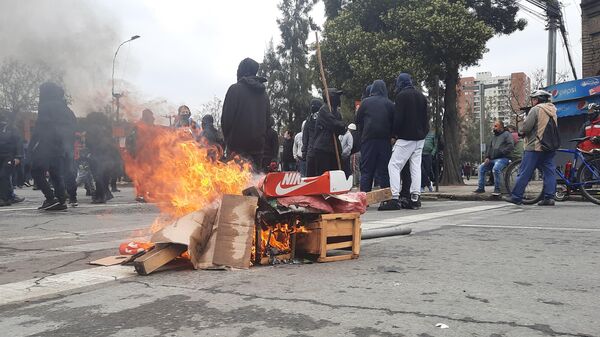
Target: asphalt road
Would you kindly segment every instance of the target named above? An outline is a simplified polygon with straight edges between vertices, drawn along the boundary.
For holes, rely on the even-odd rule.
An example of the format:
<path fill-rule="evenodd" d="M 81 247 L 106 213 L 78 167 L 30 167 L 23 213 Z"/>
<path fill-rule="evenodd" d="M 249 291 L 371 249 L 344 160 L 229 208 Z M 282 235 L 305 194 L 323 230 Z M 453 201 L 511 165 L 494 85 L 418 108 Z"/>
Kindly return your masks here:
<path fill-rule="evenodd" d="M 126 188 L 108 205 L 92 205 L 83 197 L 81 207 L 58 213 L 39 212 L 35 209 L 42 200 L 37 191 L 23 190 L 18 193 L 28 198 L 25 203 L 0 210 L 0 336 L 404 336 L 600 336 L 600 220 L 600 207 L 585 202 L 564 202 L 553 208 L 517 206 L 496 202 L 440 201 L 425 202 L 420 211 L 378 212 L 371 208 L 362 218 L 364 230 L 385 226 L 401 225 L 413 227 L 412 235 L 363 241 L 360 259 L 333 263 L 258 267 L 240 271 L 166 271 L 143 277 L 136 275 L 131 267 L 92 267 L 87 261 L 117 253 L 118 244 L 132 238 L 144 236 L 157 211 L 153 206 L 133 202 L 132 190 Z M 446 330 L 435 326 L 439 323 L 447 325 Z"/>

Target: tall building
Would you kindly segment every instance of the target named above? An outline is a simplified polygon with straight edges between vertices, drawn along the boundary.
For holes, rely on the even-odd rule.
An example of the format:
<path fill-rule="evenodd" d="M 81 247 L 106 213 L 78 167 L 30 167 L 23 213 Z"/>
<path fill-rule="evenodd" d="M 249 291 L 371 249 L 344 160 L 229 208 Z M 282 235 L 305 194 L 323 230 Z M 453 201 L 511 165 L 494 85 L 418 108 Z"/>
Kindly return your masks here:
<path fill-rule="evenodd" d="M 600 75 L 600 1 L 596 0 L 581 0 L 582 16 L 582 59 L 583 77 L 597 76 Z"/>
<path fill-rule="evenodd" d="M 507 124 L 514 122 L 515 114 L 519 109 L 528 105 L 528 97 L 530 90 L 530 79 L 525 73 L 521 72 L 513 73 L 506 76 L 492 76 L 492 72 L 478 72 L 475 77 L 464 77 L 459 80 L 457 104 L 460 116 L 473 116 L 477 121 L 480 118 L 482 102 L 478 87 L 481 83 L 493 86 L 485 89 L 485 120 L 500 119 Z"/>

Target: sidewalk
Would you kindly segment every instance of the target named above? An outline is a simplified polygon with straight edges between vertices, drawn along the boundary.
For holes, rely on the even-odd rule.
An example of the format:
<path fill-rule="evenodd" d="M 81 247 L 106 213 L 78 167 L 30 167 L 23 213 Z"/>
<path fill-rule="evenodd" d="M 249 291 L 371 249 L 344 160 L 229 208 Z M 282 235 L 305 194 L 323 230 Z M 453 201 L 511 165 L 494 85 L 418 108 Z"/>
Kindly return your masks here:
<path fill-rule="evenodd" d="M 439 192 L 429 192 L 427 191 L 421 194 L 422 200 L 442 200 L 446 199 L 451 200 L 480 201 L 502 201 L 501 198 L 492 196 L 493 186 L 486 186 L 486 193 L 478 194 L 472 192 L 477 188 L 477 175 L 468 180 L 464 179 L 464 185 L 439 186 Z"/>

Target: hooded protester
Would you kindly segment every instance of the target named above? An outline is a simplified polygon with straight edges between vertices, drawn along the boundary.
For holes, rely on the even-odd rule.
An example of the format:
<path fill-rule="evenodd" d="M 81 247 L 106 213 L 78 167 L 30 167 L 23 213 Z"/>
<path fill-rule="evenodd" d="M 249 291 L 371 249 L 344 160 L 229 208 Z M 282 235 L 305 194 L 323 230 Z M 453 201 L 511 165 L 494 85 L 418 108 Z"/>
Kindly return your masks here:
<path fill-rule="evenodd" d="M 388 169 L 392 194 L 392 199 L 380 206 L 379 210 L 397 210 L 401 208 L 400 200 L 400 192 L 402 188 L 401 173 L 406 163 L 410 161 L 411 184 L 410 189 L 410 206 L 414 209 L 420 208 L 422 150 L 424 145 L 424 141 L 429 130 L 427 106 L 427 100 L 425 96 L 414 88 L 411 76 L 406 73 L 400 73 L 396 82 L 395 110 L 391 135 L 394 143 Z"/>
<path fill-rule="evenodd" d="M 92 203 L 98 204 L 105 203 L 113 197 L 109 189 L 110 180 L 113 173 L 117 170 L 121 159 L 119 151 L 114 143 L 112 139 L 112 129 L 110 121 L 106 115 L 96 112 L 92 112 L 86 118 L 85 128 L 86 130 L 86 144 L 89 151 L 90 163 L 91 168 L 96 187 L 96 194 L 93 196 Z"/>
<path fill-rule="evenodd" d="M 383 80 L 375 80 L 371 87 L 370 96 L 363 100 L 356 114 L 356 122 L 361 143 L 360 148 L 361 156 L 360 169 L 361 173 L 360 190 L 364 192 L 369 192 L 372 188 L 374 179 L 377 175 L 380 187 L 385 188 L 389 187 L 389 178 L 387 168 L 391 153 L 391 143 L 390 143 L 393 119 L 395 112 L 394 104 L 388 97 L 388 93 L 386 85 Z"/>
<path fill-rule="evenodd" d="M 223 104 L 221 122 L 226 148 L 226 154 L 230 158 L 237 154 L 250 160 L 256 168 L 261 167 L 263 151 L 270 113 L 270 105 L 265 86 L 266 78 L 256 76 L 260 64 L 250 58 L 246 58 L 240 62 L 237 72 L 237 83 L 231 85 L 226 94 Z"/>
<path fill-rule="evenodd" d="M 72 154 L 74 150 L 74 127 L 76 119 L 73 113 L 68 107 L 66 103 L 64 91 L 58 84 L 47 82 L 40 86 L 38 110 L 38 116 L 29 145 L 29 151 L 32 161 L 32 175 L 35 183 L 42 192 L 46 198 L 40 209 L 47 210 L 63 210 L 67 208 L 66 204 L 65 183 L 64 179 L 65 171 L 65 164 L 68 154 Z M 54 190 L 50 186 L 45 177 L 48 171 Z"/>
<path fill-rule="evenodd" d="M 312 156 L 314 159 L 314 167 L 316 176 L 322 175 L 326 171 L 342 169 L 338 165 L 337 158 L 342 158 L 340 153 L 341 145 L 337 136 L 344 134 L 346 129 L 339 111 L 339 107 L 341 103 L 341 96 L 343 92 L 334 88 L 327 88 L 330 101 L 331 111 L 326 103 L 320 108 L 316 122 L 315 133 L 315 138 L 312 147 Z M 324 100 L 327 100 L 327 95 L 323 92 Z"/>
<path fill-rule="evenodd" d="M 312 148 L 314 143 L 316 130 L 316 123 L 318 115 L 319 110 L 323 105 L 323 101 L 319 99 L 313 98 L 310 103 L 311 111 L 305 122 L 303 129 L 302 136 L 302 157 L 305 158 L 306 167 L 305 171 L 305 175 L 310 177 L 316 175 L 316 173 Z"/>
<path fill-rule="evenodd" d="M 13 187 L 11 181 L 11 177 L 13 169 L 15 166 L 19 165 L 23 157 L 23 149 L 20 136 L 15 128 L 10 126 L 8 120 L 8 112 L 0 109 L 0 206 L 10 206 L 14 197 L 13 192 Z M 22 201 L 20 197 L 18 201 Z"/>
<path fill-rule="evenodd" d="M 153 138 L 154 122 L 155 120 L 153 112 L 149 109 L 144 109 L 142 112 L 142 116 L 126 139 L 126 149 L 129 155 L 139 164 L 136 165 L 143 165 L 143 163 L 151 163 L 154 159 L 154 153 L 146 149 L 148 141 Z M 150 191 L 145 190 L 146 184 L 142 182 L 134 182 L 134 186 L 136 191 L 136 201 L 145 203 Z"/>
<path fill-rule="evenodd" d="M 220 133 L 214 125 L 214 119 L 212 115 L 204 115 L 201 120 L 201 128 L 202 130 L 199 135 L 201 142 L 205 141 L 207 145 L 224 147 L 224 145 L 222 137 Z"/>
<path fill-rule="evenodd" d="M 279 141 L 277 132 L 273 129 L 274 123 L 273 119 L 270 115 L 268 122 L 268 128 L 266 134 L 264 147 L 263 151 L 262 162 L 262 169 L 266 172 L 272 172 L 277 170 L 277 166 L 279 147 Z"/>

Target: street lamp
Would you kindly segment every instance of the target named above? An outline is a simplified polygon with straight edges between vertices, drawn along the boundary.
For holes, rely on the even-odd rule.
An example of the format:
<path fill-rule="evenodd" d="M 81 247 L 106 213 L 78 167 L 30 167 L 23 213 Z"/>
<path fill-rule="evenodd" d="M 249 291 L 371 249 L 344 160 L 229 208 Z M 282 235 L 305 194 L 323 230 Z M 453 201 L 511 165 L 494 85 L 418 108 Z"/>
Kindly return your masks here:
<path fill-rule="evenodd" d="M 138 35 L 134 35 L 129 39 L 121 43 L 116 50 L 113 58 L 112 69 L 112 96 L 116 101 L 116 120 L 118 123 L 119 117 L 119 111 L 120 107 L 119 104 L 119 100 L 122 95 L 121 93 L 115 93 L 115 81 L 114 77 L 115 69 L 115 63 L 117 55 L 120 49 L 124 44 L 139 38 L 141 37 Z"/>

